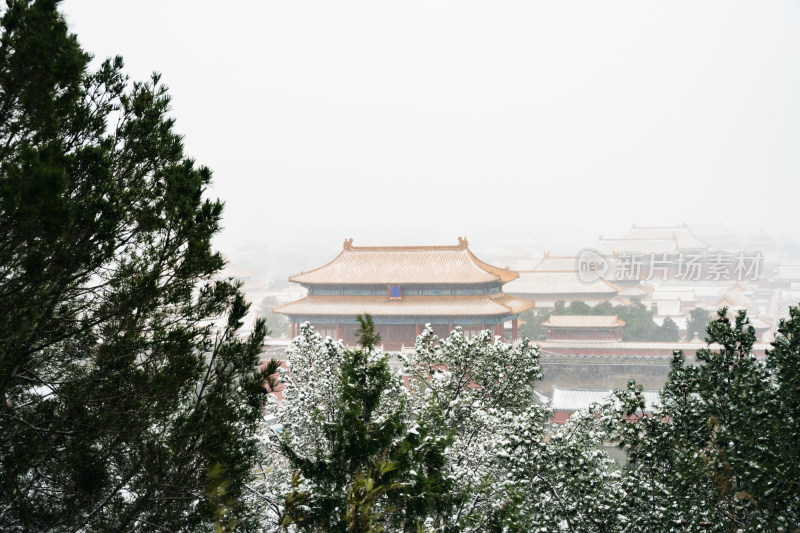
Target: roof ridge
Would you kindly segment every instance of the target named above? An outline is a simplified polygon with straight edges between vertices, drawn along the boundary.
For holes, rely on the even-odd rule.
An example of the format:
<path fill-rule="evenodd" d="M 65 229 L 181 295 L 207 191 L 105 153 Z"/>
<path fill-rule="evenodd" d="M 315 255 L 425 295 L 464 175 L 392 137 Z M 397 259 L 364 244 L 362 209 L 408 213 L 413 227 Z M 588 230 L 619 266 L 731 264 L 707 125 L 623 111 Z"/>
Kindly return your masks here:
<path fill-rule="evenodd" d="M 434 245 L 412 246 L 353 246 L 353 238 L 346 239 L 343 246 L 343 250 L 354 251 L 399 251 L 422 250 L 457 250 L 468 249 L 468 242 L 466 237 L 458 237 L 458 244 L 454 245 Z"/>
<path fill-rule="evenodd" d="M 683 224 L 684 225 L 669 226 L 671 225 L 663 226 L 649 226 L 633 225 L 632 228 L 639 229 L 678 229 L 685 228 L 689 229 L 687 225 Z"/>
<path fill-rule="evenodd" d="M 372 275 L 378 272 L 375 268 L 388 270 L 380 265 L 389 259 L 380 255 L 396 253 L 410 255 L 401 258 L 401 263 L 408 259 L 410 264 L 418 260 L 412 256 L 419 252 L 419 258 L 426 258 L 425 254 L 448 252 L 447 256 L 442 254 L 441 260 L 454 267 L 450 268 L 458 275 L 464 274 L 466 281 L 453 280 L 456 284 L 497 282 L 505 283 L 519 277 L 518 273 L 507 267 L 505 269 L 491 265 L 477 258 L 469 248 L 467 239 L 459 236 L 457 245 L 445 246 L 369 246 L 359 247 L 353 246 L 353 238 L 345 239 L 341 252 L 329 262 L 315 269 L 290 276 L 288 281 L 313 284 L 323 282 L 310 280 L 308 275 L 314 278 L 318 272 L 323 272 L 330 267 L 335 271 L 334 263 L 341 262 L 346 264 L 364 261 L 370 265 Z M 441 279 L 441 272 L 435 276 L 437 283 L 446 283 L 447 279 Z M 358 284 L 358 282 L 348 281 L 341 278 L 340 283 L 349 284 Z M 392 265 L 395 272 L 403 272 Z M 429 272 L 433 266 L 429 264 L 426 268 Z M 400 278 L 390 281 L 401 282 Z M 372 257 L 368 254 L 379 254 Z M 322 273 L 320 279 L 325 278 Z M 425 279 L 418 282 L 425 283 Z"/>
<path fill-rule="evenodd" d="M 653 241 L 654 240 L 673 240 L 677 241 L 677 235 L 673 234 L 669 236 L 657 237 L 628 237 L 606 238 L 601 236 L 599 240 L 613 241 L 617 240 L 628 241 L 649 240 Z"/>
<path fill-rule="evenodd" d="M 683 231 L 689 234 L 693 238 L 700 242 L 707 247 L 711 247 L 711 244 L 703 238 L 697 235 L 688 224 L 684 223 L 684 224 L 673 226 L 638 226 L 634 224 L 625 236 L 629 235 L 634 230 L 668 230 Z M 677 241 L 677 233 L 673 233 L 672 235 Z"/>
<path fill-rule="evenodd" d="M 418 294 L 404 295 L 399 299 L 395 301 L 419 299 L 479 299 L 491 298 L 498 295 L 511 296 L 501 292 L 502 293 L 484 294 L 458 294 L 454 295 L 448 294 Z M 351 299 L 355 298 L 370 299 L 387 299 L 386 293 L 382 294 L 308 294 L 302 298 L 284 303 L 291 303 L 305 299 L 311 298 L 318 299 Z"/>
<path fill-rule="evenodd" d="M 451 250 L 455 251 L 465 249 L 459 245 L 428 245 L 426 246 L 351 246 L 345 250 L 352 251 L 389 251 L 428 250 Z"/>
<path fill-rule="evenodd" d="M 554 314 L 551 316 L 560 317 L 587 317 L 608 318 L 617 318 L 619 314 L 560 314 Z"/>

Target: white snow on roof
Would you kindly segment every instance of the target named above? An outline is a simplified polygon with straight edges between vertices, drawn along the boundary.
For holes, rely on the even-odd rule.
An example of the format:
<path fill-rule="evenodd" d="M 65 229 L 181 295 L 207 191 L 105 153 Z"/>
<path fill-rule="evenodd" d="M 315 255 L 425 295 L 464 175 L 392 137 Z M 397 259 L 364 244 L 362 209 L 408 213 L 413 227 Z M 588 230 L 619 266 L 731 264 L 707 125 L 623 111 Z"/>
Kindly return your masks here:
<path fill-rule="evenodd" d="M 674 300 L 676 299 L 682 301 L 696 301 L 697 297 L 693 289 L 689 288 L 672 288 L 664 290 L 665 289 L 656 288 L 653 292 L 651 298 L 654 300 Z"/>
<path fill-rule="evenodd" d="M 675 253 L 679 249 L 677 240 L 673 237 L 668 238 L 650 239 L 633 239 L 629 238 L 615 239 L 609 239 L 601 237 L 598 241 L 598 249 L 602 255 L 610 255 L 616 252 L 623 253 Z"/>
<path fill-rule="evenodd" d="M 543 256 L 531 270 L 538 271 L 560 271 L 562 272 L 577 271 L 578 259 L 576 256 L 551 256 L 547 251 Z"/>
<path fill-rule="evenodd" d="M 618 293 L 619 297 L 620 296 L 635 298 L 640 298 L 647 295 L 646 291 L 640 288 L 633 286 L 627 287 Z"/>
<path fill-rule="evenodd" d="M 720 350 L 722 345 L 714 344 L 709 345 L 704 342 L 674 342 L 640 341 L 629 342 L 625 341 L 613 342 L 601 341 L 537 341 L 536 343 L 543 352 L 549 352 L 559 356 L 558 350 L 574 349 L 587 350 L 598 349 L 607 353 L 613 351 L 619 353 L 628 352 L 633 356 L 638 356 L 637 351 L 657 350 L 671 352 L 675 350 L 694 351 L 700 349 Z M 762 343 L 753 344 L 752 353 L 762 353 L 773 348 L 770 344 Z"/>
<path fill-rule="evenodd" d="M 511 294 L 583 294 L 587 293 L 592 294 L 598 293 L 614 297 L 620 289 L 600 279 L 589 282 L 582 282 L 579 278 L 577 272 L 529 271 L 531 272 L 519 272 L 519 278 L 506 284 L 504 291 Z"/>
<path fill-rule="evenodd" d="M 591 389 L 569 388 L 560 388 L 553 386 L 552 408 L 556 411 L 575 411 L 587 408 L 595 403 L 599 403 L 611 398 L 613 393 L 612 389 Z M 643 391 L 646 406 L 645 411 L 649 413 L 653 411 L 654 406 L 658 405 L 659 399 L 659 392 L 654 390 Z"/>
<path fill-rule="evenodd" d="M 627 239 L 667 239 L 671 237 L 675 238 L 680 249 L 709 249 L 709 244 L 701 239 L 690 230 L 686 225 L 678 226 L 654 227 L 643 227 L 634 225 L 625 237 Z"/>
<path fill-rule="evenodd" d="M 800 259 L 796 258 L 782 258 L 779 264 L 777 278 L 780 279 L 784 279 L 795 280 L 800 279 Z"/>
<path fill-rule="evenodd" d="M 624 321 L 619 320 L 616 315 L 551 315 L 549 319 L 542 324 L 544 326 L 582 328 L 601 328 L 616 327 L 624 325 Z"/>

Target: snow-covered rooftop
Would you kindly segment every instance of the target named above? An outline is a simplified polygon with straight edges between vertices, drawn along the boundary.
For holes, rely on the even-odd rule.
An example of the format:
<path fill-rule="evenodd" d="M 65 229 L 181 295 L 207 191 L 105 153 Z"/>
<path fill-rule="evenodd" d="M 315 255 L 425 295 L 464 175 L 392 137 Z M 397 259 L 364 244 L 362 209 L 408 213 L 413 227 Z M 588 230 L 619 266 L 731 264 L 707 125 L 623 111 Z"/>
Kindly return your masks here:
<path fill-rule="evenodd" d="M 507 293 L 522 294 L 602 294 L 611 298 L 617 294 L 620 288 L 613 284 L 601 279 L 597 279 L 590 282 L 584 282 L 579 279 L 577 272 L 528 271 L 519 273 L 519 278 L 507 284 L 504 289 Z"/>
<path fill-rule="evenodd" d="M 599 403 L 611 398 L 613 391 L 609 389 L 558 388 L 557 386 L 553 386 L 553 394 L 551 402 L 551 407 L 556 411 L 575 411 L 587 408 L 595 403 Z M 658 404 L 659 398 L 659 392 L 655 390 L 643 391 L 646 407 L 645 412 L 652 412 L 654 406 Z"/>
<path fill-rule="evenodd" d="M 466 239 L 459 238 L 459 244 L 455 246 L 386 247 L 357 247 L 352 245 L 352 239 L 346 240 L 342 252 L 327 264 L 316 269 L 291 276 L 290 281 L 308 285 L 321 284 L 361 285 L 376 284 L 477 284 L 497 282 L 505 283 L 518 277 L 517 272 L 492 266 L 478 259 L 469 249 Z"/>
<path fill-rule="evenodd" d="M 273 312 L 297 316 L 356 316 L 365 312 L 375 316 L 497 316 L 516 314 L 532 307 L 535 302 L 500 293 L 488 295 L 433 296 L 405 296 L 400 300 L 390 300 L 385 296 L 328 296 L 314 295 L 276 307 Z"/>
<path fill-rule="evenodd" d="M 625 322 L 621 320 L 615 315 L 551 315 L 549 319 L 542 324 L 543 326 L 556 327 L 581 328 L 606 328 L 623 326 Z"/>

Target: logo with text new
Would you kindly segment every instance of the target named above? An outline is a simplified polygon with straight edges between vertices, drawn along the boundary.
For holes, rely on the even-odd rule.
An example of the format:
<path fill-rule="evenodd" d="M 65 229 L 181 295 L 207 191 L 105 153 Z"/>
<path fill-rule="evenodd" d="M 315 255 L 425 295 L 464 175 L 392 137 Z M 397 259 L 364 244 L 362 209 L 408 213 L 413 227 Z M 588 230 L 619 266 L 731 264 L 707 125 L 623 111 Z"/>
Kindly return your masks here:
<path fill-rule="evenodd" d="M 609 261 L 604 257 L 595 249 L 588 248 L 582 250 L 578 255 L 576 269 L 580 280 L 585 283 L 589 283 L 605 277 L 609 270 Z"/>

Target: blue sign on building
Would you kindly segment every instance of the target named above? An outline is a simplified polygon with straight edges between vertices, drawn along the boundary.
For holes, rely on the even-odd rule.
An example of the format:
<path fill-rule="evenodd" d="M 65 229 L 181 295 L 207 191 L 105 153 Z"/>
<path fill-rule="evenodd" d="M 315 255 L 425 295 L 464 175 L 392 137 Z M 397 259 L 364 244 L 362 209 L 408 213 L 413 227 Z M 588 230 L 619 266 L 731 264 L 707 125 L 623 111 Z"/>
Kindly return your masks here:
<path fill-rule="evenodd" d="M 400 299 L 402 298 L 400 286 L 398 285 L 389 285 L 389 298 L 392 299 Z"/>

